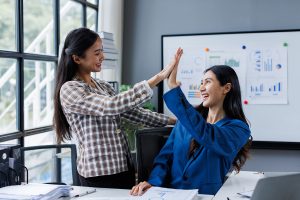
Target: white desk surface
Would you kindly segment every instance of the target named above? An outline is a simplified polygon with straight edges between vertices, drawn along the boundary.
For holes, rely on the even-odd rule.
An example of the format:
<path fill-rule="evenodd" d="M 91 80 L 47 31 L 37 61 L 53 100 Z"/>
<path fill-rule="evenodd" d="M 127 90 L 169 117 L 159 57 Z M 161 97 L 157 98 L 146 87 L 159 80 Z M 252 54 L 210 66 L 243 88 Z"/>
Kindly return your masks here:
<path fill-rule="evenodd" d="M 71 198 L 70 197 L 60 198 L 60 200 L 105 200 L 132 200 L 137 199 L 139 198 L 134 198 L 129 194 L 130 190 L 125 189 L 121 189 L 101 188 L 96 188 L 96 192 L 79 197 L 75 197 Z M 198 194 L 196 199 L 194 200 L 212 200 L 213 196 L 214 195 L 204 195 Z M 81 190 L 87 187 L 75 186 L 73 186 L 75 192 L 77 188 Z"/>
<path fill-rule="evenodd" d="M 249 171 L 241 171 L 237 175 L 234 171 L 232 173 L 220 189 L 215 196 L 211 195 L 198 195 L 196 200 L 227 200 L 228 196 L 230 200 L 233 199 L 239 199 L 239 195 L 236 194 L 239 192 L 244 192 L 254 190 L 255 186 L 260 178 L 264 178 L 265 174 L 257 172 Z M 96 188 L 96 192 L 80 197 L 67 198 L 63 198 L 63 200 L 67 200 L 71 199 L 82 200 L 126 200 L 132 199 L 132 197 L 129 193 L 130 190 L 122 189 L 98 188 Z M 74 186 L 74 188 L 85 188 L 78 186 Z"/>
<path fill-rule="evenodd" d="M 281 173 L 283 172 L 269 172 L 265 173 L 249 171 L 241 171 L 237 175 L 234 171 L 232 173 L 220 189 L 215 196 L 209 195 L 198 195 L 196 200 L 226 200 L 229 198 L 230 200 L 241 199 L 241 196 L 237 194 L 237 193 L 250 191 L 254 189 L 259 179 L 268 176 L 279 175 L 284 174 L 288 174 L 287 172 Z M 65 198 L 61 198 L 64 200 L 74 199 L 79 200 L 124 200 L 137 199 L 132 197 L 129 193 L 130 190 L 122 189 L 98 188 L 96 188 L 96 192 L 81 197 Z M 72 186 L 75 188 L 85 188 L 78 186 Z"/>
<path fill-rule="evenodd" d="M 265 176 L 264 174 L 259 172 L 245 171 L 240 171 L 237 175 L 234 171 L 232 173 L 217 193 L 213 199 L 214 200 L 226 200 L 229 198 L 230 200 L 233 199 L 237 199 L 241 196 L 236 193 L 242 192 L 246 192 L 249 191 L 254 190 L 255 187 L 259 179 L 263 178 Z"/>

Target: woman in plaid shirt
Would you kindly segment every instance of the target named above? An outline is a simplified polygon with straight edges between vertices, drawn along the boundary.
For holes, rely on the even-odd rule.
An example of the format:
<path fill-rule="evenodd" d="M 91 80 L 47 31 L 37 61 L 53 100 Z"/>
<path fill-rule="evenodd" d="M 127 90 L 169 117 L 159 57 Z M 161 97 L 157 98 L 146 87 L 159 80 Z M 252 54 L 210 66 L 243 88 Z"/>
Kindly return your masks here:
<path fill-rule="evenodd" d="M 176 62 L 177 55 L 172 62 L 163 70 L 148 80 L 137 83 L 133 88 L 117 95 L 110 84 L 104 81 L 97 81 L 91 77 L 91 72 L 99 72 L 101 69 L 101 64 L 104 58 L 103 52 L 102 41 L 97 33 L 86 28 L 81 28 L 73 30 L 69 33 L 65 40 L 57 70 L 54 106 L 54 122 L 58 144 L 75 136 L 79 153 L 77 161 L 77 169 L 80 176 L 81 184 L 85 186 L 117 188 L 131 188 L 135 183 L 135 171 L 133 166 L 127 139 L 120 127 L 121 118 L 126 118 L 133 122 L 140 123 L 150 127 L 160 127 L 170 124 L 174 124 L 175 120 L 164 115 L 141 108 L 140 105 L 150 99 L 153 93 L 152 88 L 169 76 Z"/>

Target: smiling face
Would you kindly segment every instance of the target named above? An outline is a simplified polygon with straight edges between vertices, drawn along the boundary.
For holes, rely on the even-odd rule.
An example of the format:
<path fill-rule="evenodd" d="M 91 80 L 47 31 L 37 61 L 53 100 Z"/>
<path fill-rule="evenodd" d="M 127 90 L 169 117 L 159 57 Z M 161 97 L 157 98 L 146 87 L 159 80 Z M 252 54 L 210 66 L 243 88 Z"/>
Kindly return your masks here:
<path fill-rule="evenodd" d="M 230 90 L 231 86 L 229 83 L 224 85 L 225 86 L 221 86 L 219 80 L 217 79 L 215 74 L 211 71 L 207 71 L 204 75 L 200 88 L 201 96 L 203 100 L 203 106 L 208 108 L 219 107 L 223 107 L 223 103 L 226 95 Z"/>
<path fill-rule="evenodd" d="M 92 46 L 85 51 L 84 56 L 81 57 L 74 55 L 73 56 L 74 61 L 78 64 L 79 68 L 79 70 L 86 73 L 95 72 L 100 72 L 101 70 L 101 64 L 104 59 L 103 51 L 102 42 L 100 38 L 98 38 Z"/>

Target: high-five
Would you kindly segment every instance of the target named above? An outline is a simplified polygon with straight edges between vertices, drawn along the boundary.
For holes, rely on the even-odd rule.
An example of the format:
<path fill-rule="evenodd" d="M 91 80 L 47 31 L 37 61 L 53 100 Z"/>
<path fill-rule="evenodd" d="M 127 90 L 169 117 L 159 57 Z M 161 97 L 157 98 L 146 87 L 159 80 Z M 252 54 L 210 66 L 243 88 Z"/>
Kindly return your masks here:
<path fill-rule="evenodd" d="M 182 49 L 180 48 L 178 48 L 175 55 L 173 59 L 164 69 L 154 76 L 148 80 L 150 87 L 153 87 L 157 85 L 158 83 L 167 78 L 171 75 L 170 74 L 177 65 L 178 67 L 178 63 L 182 53 Z"/>

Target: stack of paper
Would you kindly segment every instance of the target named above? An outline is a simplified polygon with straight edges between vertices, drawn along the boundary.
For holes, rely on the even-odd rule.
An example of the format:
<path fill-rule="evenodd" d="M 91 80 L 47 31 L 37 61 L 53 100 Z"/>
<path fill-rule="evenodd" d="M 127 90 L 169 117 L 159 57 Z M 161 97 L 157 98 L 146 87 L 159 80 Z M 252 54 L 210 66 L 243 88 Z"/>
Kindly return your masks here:
<path fill-rule="evenodd" d="M 70 196 L 70 194 L 71 186 L 66 185 L 62 185 L 40 184 L 27 184 L 25 185 L 16 185 L 0 188 L 0 200 L 51 200 L 55 200 L 60 198 L 61 197 L 66 197 Z"/>

